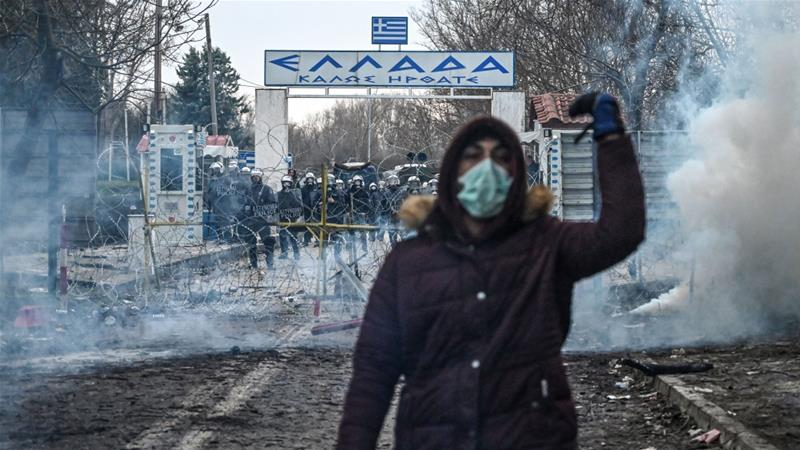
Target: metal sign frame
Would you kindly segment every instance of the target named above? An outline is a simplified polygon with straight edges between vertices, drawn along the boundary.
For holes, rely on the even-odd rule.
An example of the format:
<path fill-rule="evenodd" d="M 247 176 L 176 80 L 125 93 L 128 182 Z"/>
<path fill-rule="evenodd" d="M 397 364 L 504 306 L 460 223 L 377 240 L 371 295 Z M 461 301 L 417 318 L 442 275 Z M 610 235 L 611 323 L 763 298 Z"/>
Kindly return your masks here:
<path fill-rule="evenodd" d="M 422 50 L 396 51 L 352 50 L 311 50 L 271 49 L 264 51 L 264 87 L 347 88 L 372 88 L 465 89 L 509 88 L 515 87 L 515 51 L 426 51 Z M 483 82 L 473 80 L 495 70 L 503 74 L 500 80 Z M 419 62 L 411 57 L 420 54 L 427 58 L 435 58 L 435 66 L 427 70 L 420 65 L 428 62 Z M 304 54 L 314 55 L 312 66 L 302 67 Z M 288 77 L 276 78 L 276 74 L 285 74 L 285 70 L 292 73 Z M 342 65 L 341 57 L 348 57 L 348 68 Z M 477 61 L 464 61 L 465 56 Z M 335 59 L 332 55 L 340 55 L 340 60 Z M 372 80 L 380 76 L 385 78 Z M 373 72 L 366 72 L 368 67 Z M 457 55 L 462 55 L 461 61 Z"/>
<path fill-rule="evenodd" d="M 333 98 L 356 99 L 405 99 L 409 100 L 420 99 L 478 100 L 492 100 L 494 88 L 467 88 L 461 89 L 451 88 L 440 94 L 430 93 L 431 88 L 382 88 L 387 93 L 380 93 L 381 88 L 357 88 L 338 87 L 334 88 L 308 87 L 293 87 L 288 89 L 287 98 Z M 345 94 L 331 91 L 345 90 L 350 92 Z M 292 91 L 307 92 L 311 91 L 323 93 L 296 93 Z M 474 94 L 468 92 L 481 91 Z"/>

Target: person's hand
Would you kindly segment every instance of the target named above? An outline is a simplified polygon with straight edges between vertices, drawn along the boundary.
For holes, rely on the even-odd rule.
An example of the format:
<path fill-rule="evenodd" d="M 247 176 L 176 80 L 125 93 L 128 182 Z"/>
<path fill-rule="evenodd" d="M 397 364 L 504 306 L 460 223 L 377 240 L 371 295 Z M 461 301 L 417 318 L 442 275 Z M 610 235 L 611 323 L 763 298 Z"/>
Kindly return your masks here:
<path fill-rule="evenodd" d="M 622 134 L 625 130 L 622 120 L 619 106 L 615 98 L 609 94 L 605 93 L 592 92 L 580 96 L 573 102 L 569 109 L 569 115 L 572 117 L 585 114 L 592 114 L 594 121 L 584 129 L 584 133 L 582 133 L 576 138 L 576 142 L 580 140 L 590 127 L 593 131 L 593 137 L 597 142 L 607 136 Z"/>

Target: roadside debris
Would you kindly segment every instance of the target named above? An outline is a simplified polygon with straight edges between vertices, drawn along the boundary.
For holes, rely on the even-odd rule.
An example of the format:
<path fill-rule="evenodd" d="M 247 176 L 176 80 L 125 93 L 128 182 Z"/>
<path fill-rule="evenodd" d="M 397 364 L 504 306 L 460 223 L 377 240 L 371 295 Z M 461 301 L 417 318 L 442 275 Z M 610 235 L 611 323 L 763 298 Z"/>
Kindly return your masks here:
<path fill-rule="evenodd" d="M 615 387 L 619 389 L 626 390 L 630 388 L 631 384 L 634 380 L 632 377 L 626 375 L 621 381 L 615 383 Z"/>
<path fill-rule="evenodd" d="M 695 392 L 704 393 L 713 393 L 713 390 L 711 389 L 694 386 L 693 389 Z"/>
<path fill-rule="evenodd" d="M 624 358 L 619 361 L 619 364 L 628 366 L 638 370 L 646 375 L 651 376 L 673 374 L 680 374 L 706 372 L 713 369 L 713 364 L 707 363 L 666 364 L 645 363 L 635 360 Z"/>
<path fill-rule="evenodd" d="M 341 331 L 358 328 L 362 324 L 362 319 L 356 319 L 354 320 L 325 324 L 314 326 L 311 330 L 311 335 L 317 335 Z"/>
<path fill-rule="evenodd" d="M 14 322 L 14 326 L 17 328 L 36 328 L 44 326 L 49 321 L 44 307 L 40 305 L 25 305 L 19 308 L 18 314 Z"/>
<path fill-rule="evenodd" d="M 704 443 L 709 444 L 714 442 L 718 440 L 720 436 L 720 431 L 716 429 L 711 430 L 693 438 L 692 442 Z"/>

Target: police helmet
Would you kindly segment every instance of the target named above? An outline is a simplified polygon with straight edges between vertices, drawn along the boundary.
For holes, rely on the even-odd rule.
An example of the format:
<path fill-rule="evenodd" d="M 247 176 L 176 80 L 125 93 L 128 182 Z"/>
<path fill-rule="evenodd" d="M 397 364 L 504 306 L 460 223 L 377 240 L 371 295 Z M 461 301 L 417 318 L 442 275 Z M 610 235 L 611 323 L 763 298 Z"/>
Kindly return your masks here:
<path fill-rule="evenodd" d="M 341 179 L 335 179 L 335 184 L 338 186 L 342 186 L 344 185 L 344 181 Z"/>
<path fill-rule="evenodd" d="M 316 179 L 315 175 L 311 172 L 307 172 L 304 177 L 304 183 L 307 184 L 313 184 L 316 180 Z"/>
<path fill-rule="evenodd" d="M 281 183 L 283 183 L 287 182 L 291 183 L 293 182 L 293 178 L 289 175 L 284 175 L 281 179 Z"/>
<path fill-rule="evenodd" d="M 378 183 L 378 187 L 382 189 L 385 188 L 386 184 L 386 181 L 382 180 L 381 179 Z"/>
<path fill-rule="evenodd" d="M 246 166 L 241 169 L 241 174 L 245 175 L 249 175 L 251 172 L 251 168 Z"/>
<path fill-rule="evenodd" d="M 322 179 L 321 177 L 317 177 L 316 181 L 318 185 L 319 184 L 322 184 Z"/>
<path fill-rule="evenodd" d="M 223 170 L 223 165 L 219 162 L 218 161 L 211 164 L 210 163 L 209 170 L 211 172 L 215 172 L 221 173 Z"/>
<path fill-rule="evenodd" d="M 257 167 L 250 172 L 251 179 L 257 177 L 261 180 L 263 180 L 263 171 Z"/>
<path fill-rule="evenodd" d="M 371 184 L 370 182 L 369 189 L 372 190 L 376 190 L 378 189 L 378 185 L 376 183 L 372 182 Z"/>
<path fill-rule="evenodd" d="M 363 186 L 364 182 L 364 180 L 362 176 L 360 175 L 356 175 L 352 178 L 352 182 L 354 185 Z"/>
<path fill-rule="evenodd" d="M 388 177 L 386 181 L 389 186 L 399 186 L 400 184 L 400 180 L 398 176 L 394 174 L 393 174 Z"/>
<path fill-rule="evenodd" d="M 420 180 L 418 176 L 412 176 L 408 178 L 408 184 L 411 188 L 412 187 L 416 188 L 420 186 Z"/>

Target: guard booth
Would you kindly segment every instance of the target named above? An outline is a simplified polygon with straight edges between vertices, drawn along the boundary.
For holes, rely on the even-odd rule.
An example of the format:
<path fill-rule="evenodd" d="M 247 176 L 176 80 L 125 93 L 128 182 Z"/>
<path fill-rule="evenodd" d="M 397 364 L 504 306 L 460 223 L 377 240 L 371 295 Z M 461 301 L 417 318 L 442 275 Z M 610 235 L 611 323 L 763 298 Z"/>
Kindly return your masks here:
<path fill-rule="evenodd" d="M 152 125 L 147 136 L 147 145 L 137 147 L 143 155 L 140 160 L 148 221 L 146 225 L 143 215 L 129 216 L 129 249 L 140 247 L 144 226 L 149 225 L 153 231 L 153 245 L 157 254 L 161 249 L 170 247 L 202 244 L 202 189 L 198 188 L 198 178 L 201 172 L 198 168 L 196 137 L 193 125 Z"/>

